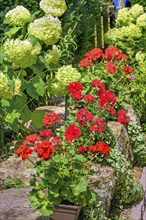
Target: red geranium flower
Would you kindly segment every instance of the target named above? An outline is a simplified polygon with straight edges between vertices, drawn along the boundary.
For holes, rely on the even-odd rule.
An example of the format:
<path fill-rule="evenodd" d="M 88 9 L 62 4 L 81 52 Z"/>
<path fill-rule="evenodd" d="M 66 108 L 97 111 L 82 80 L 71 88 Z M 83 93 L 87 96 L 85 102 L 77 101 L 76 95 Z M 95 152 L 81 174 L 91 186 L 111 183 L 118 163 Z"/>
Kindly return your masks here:
<path fill-rule="evenodd" d="M 106 105 L 105 110 L 109 111 L 112 115 L 115 115 L 116 114 L 116 110 L 112 107 L 114 106 L 109 106 L 111 105 L 107 106 Z"/>
<path fill-rule="evenodd" d="M 116 47 L 112 45 L 110 46 L 108 46 L 105 51 L 105 54 L 103 55 L 103 59 L 108 61 L 115 60 L 116 58 L 116 60 L 120 58 L 118 57 L 122 55 L 122 52 Z"/>
<path fill-rule="evenodd" d="M 44 125 L 45 126 L 49 125 L 50 126 L 54 125 L 55 123 L 59 123 L 61 120 L 60 116 L 57 114 L 53 112 L 49 112 L 51 113 L 47 113 L 44 117 L 42 121 Z"/>
<path fill-rule="evenodd" d="M 95 145 L 98 152 L 102 153 L 103 154 L 109 154 L 110 150 L 110 148 L 108 144 L 104 142 L 97 142 Z"/>
<path fill-rule="evenodd" d="M 78 151 L 83 152 L 88 150 L 89 149 L 84 146 L 79 146 L 78 149 Z"/>
<path fill-rule="evenodd" d="M 87 125 L 84 123 L 92 121 L 93 117 L 94 117 L 93 114 L 88 111 L 87 110 L 86 108 L 82 108 L 79 110 L 78 111 L 76 114 L 77 119 L 79 123 L 83 126 Z"/>
<path fill-rule="evenodd" d="M 29 156 L 33 151 L 32 149 L 25 145 L 23 145 L 19 146 L 19 147 L 16 151 L 17 156 L 19 156 L 24 160 L 28 158 Z"/>
<path fill-rule="evenodd" d="M 42 137 L 46 137 L 50 138 L 53 134 L 51 130 L 49 129 L 44 129 L 46 130 L 42 130 L 40 133 L 41 138 Z"/>
<path fill-rule="evenodd" d="M 92 80 L 92 84 L 91 82 L 92 87 L 97 87 L 100 89 L 97 91 L 97 95 L 100 95 L 101 92 L 105 90 L 105 83 L 97 79 Z"/>
<path fill-rule="evenodd" d="M 123 71 L 129 73 L 133 72 L 133 68 L 130 66 L 124 66 L 123 69 Z"/>
<path fill-rule="evenodd" d="M 95 101 L 95 97 L 94 96 L 90 94 L 86 94 L 84 97 L 84 101 Z"/>
<path fill-rule="evenodd" d="M 83 97 L 82 91 L 83 89 L 82 83 L 78 82 L 72 82 L 68 84 L 68 89 L 71 95 L 74 99 L 79 100 Z"/>
<path fill-rule="evenodd" d="M 94 152 L 98 151 L 97 150 L 96 146 L 94 145 L 89 145 L 88 147 L 89 151 Z"/>
<path fill-rule="evenodd" d="M 102 57 L 102 55 L 103 51 L 99 48 L 93 48 L 93 49 L 86 53 L 85 56 L 87 58 L 91 60 L 95 60 L 93 61 L 97 60 L 97 59 Z"/>
<path fill-rule="evenodd" d="M 117 69 L 117 67 L 114 63 L 110 62 L 108 62 L 105 67 L 108 73 L 116 73 Z"/>
<path fill-rule="evenodd" d="M 109 103 L 115 104 L 116 100 L 116 96 L 115 93 L 114 93 L 110 90 L 107 90 L 103 91 L 100 95 L 100 96 L 98 100 L 98 106 L 102 108 L 102 107 L 106 107 L 104 106 L 111 104 Z"/>
<path fill-rule="evenodd" d="M 30 144 L 31 143 L 35 143 L 35 142 L 40 140 L 40 139 L 39 135 L 35 134 L 29 134 L 31 135 L 26 136 L 25 141 L 24 139 L 23 145 Z"/>
<path fill-rule="evenodd" d="M 96 118 L 95 120 L 94 118 L 94 125 L 91 125 L 89 128 L 89 130 L 101 132 L 105 130 L 106 128 L 106 124 L 104 120 L 100 118 Z"/>
<path fill-rule="evenodd" d="M 37 153 L 39 157 L 45 159 L 43 160 L 47 160 L 50 156 L 51 157 L 55 149 L 55 147 L 52 143 L 51 141 L 47 140 L 42 140 L 41 142 L 36 144 L 34 148 L 34 151 L 37 152 Z"/>
<path fill-rule="evenodd" d="M 129 115 L 128 117 L 126 111 L 123 109 L 122 109 L 117 112 L 118 114 L 117 121 L 121 123 L 121 124 L 125 124 L 129 123 L 130 119 Z"/>
<path fill-rule="evenodd" d="M 65 137 L 66 141 L 70 142 L 71 143 L 74 139 L 78 138 L 81 134 L 81 131 L 79 127 L 74 124 L 72 124 L 68 126 L 65 132 Z"/>
<path fill-rule="evenodd" d="M 61 144 L 61 138 L 57 136 L 53 137 L 51 140 L 52 144 L 56 146 L 60 146 Z"/>
<path fill-rule="evenodd" d="M 93 64 L 90 62 L 91 61 L 86 58 L 84 58 L 79 62 L 80 66 L 84 67 L 91 66 Z"/>

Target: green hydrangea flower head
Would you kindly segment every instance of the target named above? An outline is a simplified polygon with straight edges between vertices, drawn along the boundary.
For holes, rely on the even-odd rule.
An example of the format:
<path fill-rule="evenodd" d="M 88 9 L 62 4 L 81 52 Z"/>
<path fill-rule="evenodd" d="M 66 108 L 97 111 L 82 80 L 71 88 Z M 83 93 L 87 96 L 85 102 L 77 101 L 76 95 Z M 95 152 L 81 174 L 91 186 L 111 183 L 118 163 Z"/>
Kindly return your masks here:
<path fill-rule="evenodd" d="M 129 16 L 129 12 L 128 8 L 123 8 L 119 10 L 118 13 L 116 21 L 116 25 L 117 27 L 128 26 L 131 22 Z"/>
<path fill-rule="evenodd" d="M 136 20 L 140 15 L 144 13 L 144 11 L 143 6 L 139 5 L 140 4 L 136 4 L 132 6 L 129 10 L 129 17 L 131 17 L 134 23 L 135 21 L 136 23 Z"/>
<path fill-rule="evenodd" d="M 0 97 L 2 97 L 6 99 L 9 99 L 16 95 L 18 95 L 20 93 L 21 81 L 19 79 L 15 79 L 13 82 L 14 87 L 12 90 L 9 85 L 8 79 L 3 72 L 0 72 Z"/>
<path fill-rule="evenodd" d="M 56 96 L 61 95 L 67 95 L 68 93 L 67 88 L 66 87 L 62 87 L 62 86 L 63 85 L 58 82 L 54 83 L 52 83 L 51 88 L 48 89 L 50 90 L 52 95 Z"/>
<path fill-rule="evenodd" d="M 41 46 L 38 41 L 35 45 L 32 45 L 30 41 L 26 39 L 27 40 L 13 39 L 7 39 L 5 43 L 4 42 L 4 46 L 5 60 L 12 63 L 12 65 L 23 68 L 29 67 L 36 63 L 37 57 L 40 54 L 41 50 Z"/>
<path fill-rule="evenodd" d="M 57 64 L 59 60 L 59 59 L 61 56 L 61 52 L 56 45 L 53 45 L 52 50 L 50 50 L 45 54 L 45 58 L 48 63 L 52 63 Z"/>
<path fill-rule="evenodd" d="M 62 88 L 60 89 L 63 91 L 65 91 L 65 93 L 68 93 L 67 88 L 68 84 L 71 82 L 80 80 L 81 76 L 81 75 L 76 68 L 73 68 L 72 65 L 66 65 L 68 66 L 63 66 L 59 68 L 56 74 L 55 78 L 57 82 L 56 87 L 58 89 Z"/>
<path fill-rule="evenodd" d="M 31 15 L 29 11 L 29 10 L 24 7 L 20 5 L 13 9 L 8 11 L 5 16 L 5 17 L 9 19 L 10 23 L 9 21 L 10 25 L 14 26 L 18 26 L 21 27 L 25 25 L 26 23 L 30 22 L 30 19 Z"/>
<path fill-rule="evenodd" d="M 62 16 L 67 8 L 65 1 L 66 0 L 41 0 L 40 3 L 40 7 L 46 14 L 50 14 L 55 17 L 58 17 Z"/>
<path fill-rule="evenodd" d="M 60 37 L 62 30 L 61 24 L 60 20 L 56 17 L 57 18 L 50 16 L 52 15 L 47 15 L 45 16 L 40 18 L 33 21 L 35 22 L 31 23 L 28 29 L 28 33 L 32 35 L 37 39 L 43 42 L 47 45 L 52 45 L 58 41 Z"/>
<path fill-rule="evenodd" d="M 138 17 L 136 23 L 139 27 L 146 29 L 146 13 L 144 13 Z"/>

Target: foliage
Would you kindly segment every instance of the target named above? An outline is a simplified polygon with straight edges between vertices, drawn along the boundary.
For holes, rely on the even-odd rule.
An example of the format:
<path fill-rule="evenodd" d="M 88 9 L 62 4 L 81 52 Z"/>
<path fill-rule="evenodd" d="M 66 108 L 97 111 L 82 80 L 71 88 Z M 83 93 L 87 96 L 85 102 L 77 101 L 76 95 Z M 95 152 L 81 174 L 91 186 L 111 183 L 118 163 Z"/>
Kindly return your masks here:
<path fill-rule="evenodd" d="M 141 5 L 145 8 L 146 8 L 146 4 L 145 0 L 131 0 L 132 5 L 137 4 Z"/>
<path fill-rule="evenodd" d="M 75 42 L 77 43 L 78 47 L 78 48 L 75 52 L 76 61 L 77 60 L 79 60 L 83 55 L 86 51 L 95 46 L 96 35 L 95 31 L 95 27 L 101 15 L 101 6 L 103 10 L 107 6 L 103 1 L 89 0 L 82 0 L 78 1 L 74 0 L 68 0 L 66 1 L 68 8 L 68 9 L 62 17 L 61 19 L 63 27 L 63 33 L 66 33 L 70 26 L 74 27 L 76 24 L 76 28 L 74 29 L 73 36 L 75 36 Z"/>
<path fill-rule="evenodd" d="M 0 16 L 0 35 L 2 40 L 4 33 L 5 32 L 8 30 L 8 27 L 3 23 L 5 16 L 6 13 L 10 10 L 14 8 L 18 5 L 21 5 L 25 7 L 31 11 L 33 13 L 38 10 L 39 10 L 39 4 L 40 0 L 22 0 L 24 1 L 18 0 L 12 0 L 6 1 L 0 0 L 1 9 Z"/>
<path fill-rule="evenodd" d="M 49 215 L 53 213 L 54 207 L 55 204 L 67 201 L 71 203 L 78 204 L 83 206 L 88 205 L 93 205 L 96 201 L 96 195 L 91 190 L 89 185 L 88 174 L 93 172 L 90 166 L 86 165 L 87 158 L 82 155 L 77 153 L 76 147 L 73 142 L 73 144 L 68 144 L 61 140 L 58 133 L 55 128 L 56 124 L 60 122 L 60 116 L 52 112 L 45 115 L 42 121 L 45 129 L 41 130 L 39 134 L 32 134 L 27 136 L 24 141 L 22 145 L 18 148 L 16 152 L 18 156 L 21 156 L 23 160 L 27 159 L 33 151 L 40 157 L 39 161 L 35 163 L 36 172 L 30 182 L 33 188 L 29 195 L 29 198 L 32 203 L 32 205 L 45 215 Z"/>
<path fill-rule="evenodd" d="M 144 13 L 144 9 L 141 5 L 135 4 L 137 5 L 133 5 L 130 9 L 124 8 L 119 10 L 118 13 L 116 21 L 116 27 L 113 29 L 109 30 L 105 36 L 105 39 L 106 43 L 111 44 L 117 46 L 125 52 L 129 57 L 129 64 L 136 68 L 133 77 L 136 77 L 131 82 L 131 91 L 133 91 L 129 94 L 129 103 L 134 107 L 138 114 L 138 115 L 141 119 L 142 123 L 146 121 L 145 111 L 146 101 L 145 103 L 146 98 L 145 85 L 145 61 L 146 57 L 145 50 L 144 50 L 146 46 L 145 43 L 146 34 L 145 25 L 146 14 Z M 132 98 L 130 98 L 131 95 Z"/>
<path fill-rule="evenodd" d="M 142 127 L 135 122 L 133 122 L 132 121 L 128 124 L 127 129 L 129 136 L 130 141 L 133 151 L 135 158 L 138 163 L 138 164 L 145 165 L 146 163 L 146 145 L 144 133 L 142 131 Z"/>
<path fill-rule="evenodd" d="M 107 161 L 108 164 L 115 169 L 116 173 L 116 178 L 117 182 L 115 195 L 115 199 L 117 199 L 118 200 L 120 204 L 129 204 L 135 202 L 139 200 L 143 197 L 143 189 L 142 185 L 134 181 L 131 170 L 130 169 L 130 165 L 126 160 L 125 158 L 119 150 L 115 148 L 114 147 L 111 151 L 110 155 L 106 157 Z"/>
<path fill-rule="evenodd" d="M 10 188 L 14 187 L 17 188 L 21 188 L 26 187 L 22 181 L 18 178 L 8 178 L 4 180 L 5 189 L 6 188 Z"/>
<path fill-rule="evenodd" d="M 23 160 L 28 159 L 30 154 L 34 152 L 37 154 L 40 159 L 35 165 L 36 171 L 31 181 L 33 188 L 29 195 L 30 200 L 35 208 L 36 208 L 43 214 L 48 215 L 52 213 L 56 203 L 60 203 L 67 200 L 72 203 L 84 206 L 88 206 L 87 215 L 91 219 L 95 219 L 96 212 L 99 208 L 100 212 L 104 215 L 99 207 L 95 207 L 97 197 L 90 187 L 88 175 L 95 175 L 92 166 L 95 163 L 108 164 L 114 168 L 116 172 L 116 178 L 117 182 L 116 187 L 116 199 L 120 201 L 120 203 L 130 203 L 139 200 L 143 195 L 143 189 L 141 185 L 135 182 L 132 176 L 129 164 L 120 150 L 117 149 L 115 141 L 111 132 L 107 125 L 108 120 L 113 120 L 118 121 L 122 124 L 128 124 L 130 120 L 125 111 L 122 107 L 119 99 L 113 91 L 108 89 L 108 86 L 104 82 L 97 78 L 96 71 L 89 72 L 91 70 L 87 68 L 88 74 L 83 71 L 80 81 L 69 82 L 68 86 L 69 100 L 70 105 L 69 112 L 66 123 L 56 131 L 55 127 L 56 123 L 60 123 L 61 119 L 58 115 L 52 112 L 45 114 L 42 120 L 45 130 L 43 129 L 38 133 L 28 135 L 16 152 Z M 115 58 L 115 56 L 126 57 L 126 55 L 121 52 L 117 53 L 118 49 L 112 50 L 108 53 L 109 47 L 104 55 L 102 50 L 97 48 L 87 53 L 90 62 L 97 59 L 100 57 L 110 58 L 110 60 Z M 99 66 L 104 64 L 105 67 L 105 63 L 102 62 Z M 131 67 L 127 69 L 131 71 Z"/>
<path fill-rule="evenodd" d="M 35 110 L 37 106 L 47 104 L 50 96 L 56 95 L 51 88 L 51 86 L 54 80 L 55 72 L 57 72 L 58 68 L 66 64 L 65 59 L 69 59 L 74 55 L 69 52 L 69 47 L 74 49 L 75 45 L 74 40 L 70 38 L 71 36 L 71 31 L 69 28 L 67 35 L 63 38 L 61 38 L 62 29 L 61 26 L 61 22 L 58 17 L 52 17 L 51 15 L 47 15 L 41 10 L 36 11 L 32 14 L 24 6 L 17 6 L 17 7 L 7 12 L 4 22 L 9 26 L 9 30 L 5 32 L 4 39 L 3 37 L 0 53 L 1 72 L 0 101 L 0 118 L 1 134 L 3 131 L 2 126 L 7 125 L 12 130 L 17 133 L 21 130 L 29 131 L 23 125 L 31 119 L 33 123 L 39 129 L 41 125 L 37 123 L 43 116 L 43 112 L 39 111 L 39 115 Z M 64 1 L 63 11 L 60 13 L 63 13 L 66 7 Z M 53 6 L 53 10 L 57 10 L 57 6 Z M 4 89 L 6 93 L 3 93 Z"/>

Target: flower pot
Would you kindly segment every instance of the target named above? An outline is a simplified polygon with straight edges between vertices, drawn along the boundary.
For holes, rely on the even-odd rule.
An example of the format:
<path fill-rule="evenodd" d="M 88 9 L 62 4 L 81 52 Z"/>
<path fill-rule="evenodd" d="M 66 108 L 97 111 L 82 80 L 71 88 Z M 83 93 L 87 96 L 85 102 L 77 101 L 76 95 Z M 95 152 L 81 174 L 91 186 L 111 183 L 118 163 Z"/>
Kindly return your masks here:
<path fill-rule="evenodd" d="M 79 216 L 81 209 L 81 207 L 79 206 L 75 206 L 69 205 L 59 204 L 61 205 L 57 205 L 56 204 L 54 213 L 50 216 L 50 220 L 77 220 Z"/>

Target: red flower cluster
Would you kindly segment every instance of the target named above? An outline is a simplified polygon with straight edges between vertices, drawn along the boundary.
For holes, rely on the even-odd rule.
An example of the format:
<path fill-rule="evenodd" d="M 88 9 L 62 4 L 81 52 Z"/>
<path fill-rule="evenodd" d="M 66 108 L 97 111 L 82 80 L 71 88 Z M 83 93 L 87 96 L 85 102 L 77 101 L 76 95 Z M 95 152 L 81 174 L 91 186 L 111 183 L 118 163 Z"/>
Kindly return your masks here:
<path fill-rule="evenodd" d="M 93 117 L 94 117 L 93 114 L 88 111 L 87 110 L 86 108 L 82 108 L 79 110 L 78 111 L 76 114 L 77 119 L 79 123 L 83 126 L 87 125 L 84 123 L 92 121 Z"/>
<path fill-rule="evenodd" d="M 39 143 L 37 143 L 34 147 L 34 151 L 37 153 L 39 157 L 45 159 L 43 160 L 48 160 L 49 157 L 51 157 L 55 149 L 55 147 L 52 143 L 51 141 L 47 140 L 43 140 Z"/>
<path fill-rule="evenodd" d="M 99 89 L 97 93 L 99 95 L 101 95 L 99 94 L 105 90 L 105 83 L 97 79 L 95 79 L 91 81 L 93 82 L 91 83 L 92 87 L 98 87 Z"/>
<path fill-rule="evenodd" d="M 54 125 L 55 123 L 59 123 L 61 120 L 60 116 L 57 114 L 53 112 L 49 112 L 51 113 L 48 113 L 44 116 L 42 121 L 44 125 L 45 126 L 49 125 L 50 126 Z"/>
<path fill-rule="evenodd" d="M 84 58 L 79 62 L 80 66 L 84 67 L 91 66 L 92 65 L 91 61 L 86 58 Z"/>
<path fill-rule="evenodd" d="M 107 62 L 105 67 L 108 73 L 110 73 L 115 74 L 117 70 L 117 66 L 112 62 Z"/>
<path fill-rule="evenodd" d="M 129 73 L 133 72 L 133 68 L 130 66 L 124 66 L 123 69 L 123 71 Z"/>
<path fill-rule="evenodd" d="M 84 146 L 79 146 L 78 149 L 79 152 L 83 152 L 88 151 L 88 150 L 89 149 Z"/>
<path fill-rule="evenodd" d="M 116 111 L 113 106 L 109 105 L 107 106 L 105 106 L 105 110 L 109 111 L 112 115 L 115 115 L 116 113 Z"/>
<path fill-rule="evenodd" d="M 26 145 L 31 143 L 35 143 L 35 142 L 40 140 L 40 137 L 36 134 L 31 134 L 27 136 L 26 135 L 25 142 L 24 140 L 23 145 Z"/>
<path fill-rule="evenodd" d="M 68 89 L 71 95 L 74 99 L 79 100 L 83 97 L 82 91 L 83 89 L 82 83 L 78 82 L 72 82 L 68 84 Z"/>
<path fill-rule="evenodd" d="M 122 109 L 117 112 L 118 114 L 117 121 L 121 123 L 121 124 L 125 124 L 129 123 L 130 119 L 129 115 L 128 117 L 126 111 L 123 109 Z"/>
<path fill-rule="evenodd" d="M 104 106 L 111 104 L 109 103 L 115 104 L 116 102 L 116 97 L 115 93 L 114 93 L 110 90 L 107 90 L 103 91 L 100 95 L 100 96 L 98 100 L 98 106 L 102 108 L 102 107 L 106 107 Z"/>
<path fill-rule="evenodd" d="M 17 156 L 19 156 L 24 160 L 28 158 L 29 156 L 33 151 L 32 149 L 25 145 L 21 145 L 16 151 Z"/>
<path fill-rule="evenodd" d="M 110 150 L 110 148 L 108 144 L 104 142 L 98 142 L 94 145 L 89 145 L 88 149 L 90 150 L 88 151 L 94 152 L 92 153 L 97 152 L 104 154 L 109 154 Z"/>
<path fill-rule="evenodd" d="M 90 94 L 86 94 L 83 99 L 85 100 L 83 101 L 95 101 L 95 97 L 94 96 Z"/>
<path fill-rule="evenodd" d="M 94 125 L 92 125 L 88 128 L 90 129 L 88 130 L 101 132 L 104 131 L 106 128 L 106 124 L 104 120 L 100 118 L 96 118 L 95 120 L 94 118 Z"/>
<path fill-rule="evenodd" d="M 94 61 L 102 57 L 103 51 L 99 48 L 93 48 L 93 49 L 86 53 L 85 56 L 87 58 L 90 60 L 93 60 Z"/>
<path fill-rule="evenodd" d="M 67 128 L 65 132 L 65 137 L 66 141 L 70 142 L 70 143 L 75 139 L 77 138 L 81 135 L 81 131 L 79 127 L 74 124 L 70 124 Z"/>
<path fill-rule="evenodd" d="M 99 48 L 93 48 L 93 49 L 86 53 L 83 59 L 79 62 L 80 66 L 86 67 L 87 66 L 91 66 L 92 65 L 91 61 L 94 61 L 102 57 L 102 55 L 103 51 Z"/>
<path fill-rule="evenodd" d="M 122 53 L 121 50 L 120 50 L 116 47 L 112 45 L 107 47 L 103 56 L 103 59 L 107 61 L 116 60 L 124 59 L 124 60 L 128 58 L 128 56 L 127 55 Z"/>
<path fill-rule="evenodd" d="M 46 130 L 42 130 L 40 133 L 40 137 L 46 137 L 50 138 L 53 134 L 51 130 L 52 129 L 44 129 Z"/>

